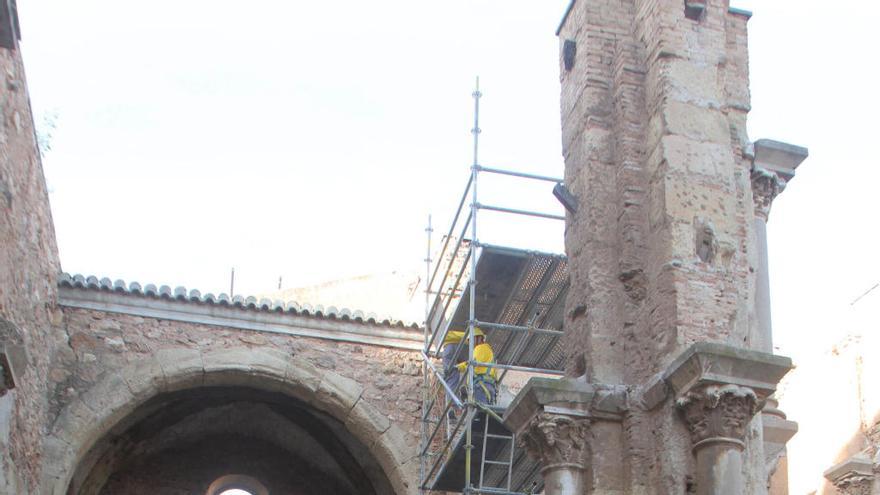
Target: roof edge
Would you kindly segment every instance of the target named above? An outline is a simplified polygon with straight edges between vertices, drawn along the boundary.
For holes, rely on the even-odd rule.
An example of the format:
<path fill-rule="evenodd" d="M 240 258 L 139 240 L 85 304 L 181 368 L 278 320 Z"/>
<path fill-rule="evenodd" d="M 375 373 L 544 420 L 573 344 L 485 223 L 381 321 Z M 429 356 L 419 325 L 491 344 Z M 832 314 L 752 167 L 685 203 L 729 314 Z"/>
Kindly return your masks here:
<path fill-rule="evenodd" d="M 732 7 L 729 7 L 727 12 L 731 14 L 743 16 L 749 19 L 753 16 L 753 12 L 749 10 Z"/>
<path fill-rule="evenodd" d="M 95 276 L 71 275 L 65 272 L 59 275 L 57 282 L 58 288 L 110 293 L 131 298 L 167 300 L 185 304 L 218 307 L 226 307 L 245 312 L 282 313 L 291 315 L 336 320 L 349 321 L 353 323 L 410 329 L 421 329 L 421 325 L 416 322 L 400 320 L 387 316 L 381 317 L 373 313 L 332 306 L 301 304 L 295 301 L 286 301 L 237 295 L 231 297 L 224 293 L 216 296 L 212 293 L 203 294 L 196 289 L 188 290 L 181 285 L 172 290 L 170 286 L 150 284 L 142 285 L 135 281 L 128 283 L 120 279 L 113 281 L 106 277 L 99 279 Z"/>
<path fill-rule="evenodd" d="M 556 30 L 555 35 L 558 36 L 563 28 L 577 0 L 571 0 L 568 6 L 565 11 L 563 16 Z"/>

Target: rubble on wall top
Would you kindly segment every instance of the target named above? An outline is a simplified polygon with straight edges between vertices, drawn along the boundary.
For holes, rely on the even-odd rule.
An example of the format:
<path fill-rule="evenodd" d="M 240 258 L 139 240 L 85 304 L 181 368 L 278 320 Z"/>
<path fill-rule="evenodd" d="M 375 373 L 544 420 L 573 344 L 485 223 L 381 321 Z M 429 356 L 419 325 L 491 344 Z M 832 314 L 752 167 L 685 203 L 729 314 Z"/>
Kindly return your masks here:
<path fill-rule="evenodd" d="M 399 320 L 389 317 L 380 317 L 375 314 L 346 308 L 338 309 L 334 306 L 325 307 L 321 305 L 300 304 L 294 301 L 271 300 L 267 298 L 256 299 L 257 297 L 236 295 L 231 297 L 223 292 L 216 296 L 212 293 L 201 294 L 197 289 L 187 290 L 183 285 L 173 289 L 167 285 L 146 284 L 142 286 L 139 282 L 133 281 L 128 284 L 120 279 L 113 281 L 107 277 L 99 279 L 94 276 L 86 276 L 79 274 L 71 275 L 65 272 L 59 276 L 58 283 L 60 287 L 111 292 L 133 296 L 172 300 L 188 303 L 235 307 L 245 311 L 260 311 L 286 313 L 301 316 L 307 316 L 405 328 L 420 328 L 419 323 Z"/>

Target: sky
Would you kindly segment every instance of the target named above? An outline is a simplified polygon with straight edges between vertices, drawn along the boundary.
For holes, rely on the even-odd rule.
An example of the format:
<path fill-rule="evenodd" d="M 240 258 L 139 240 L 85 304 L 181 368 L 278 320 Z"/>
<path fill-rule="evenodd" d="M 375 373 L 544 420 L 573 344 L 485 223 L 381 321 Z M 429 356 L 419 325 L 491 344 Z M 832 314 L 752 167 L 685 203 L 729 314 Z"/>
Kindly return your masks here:
<path fill-rule="evenodd" d="M 557 26 L 569 0 L 450 0 L 440 4 L 407 0 L 302 2 L 204 0 L 153 2 L 33 0 L 21 2 L 22 46 L 36 120 L 55 117 L 50 149 L 43 160 L 64 271 L 201 289 L 202 293 L 228 291 L 231 266 L 236 268 L 236 293 L 263 293 L 281 287 L 304 286 L 338 278 L 395 270 L 424 272 L 426 218 L 432 214 L 436 241 L 447 226 L 467 179 L 472 158 L 474 76 L 481 76 L 480 162 L 485 165 L 561 177 Z M 880 176 L 876 150 L 879 76 L 874 64 L 880 4 L 860 1 L 739 0 L 733 6 L 754 11 L 750 26 L 752 110 L 748 127 L 751 139 L 770 138 L 808 147 L 811 155 L 773 206 L 768 230 L 775 337 L 780 351 L 796 354 L 826 347 L 843 336 L 852 301 L 880 281 L 880 202 L 876 191 Z M 493 214 L 481 215 L 481 240 L 561 251 L 562 227 L 549 222 L 506 230 Z M 481 181 L 481 202 L 561 213 L 546 183 L 522 191 L 499 179 Z"/>
<path fill-rule="evenodd" d="M 557 26 L 569 0 L 450 0 L 441 3 L 406 0 L 306 2 L 204 0 L 139 2 L 112 0 L 32 0 L 20 2 L 22 46 L 36 121 L 54 118 L 50 149 L 43 160 L 64 271 L 201 289 L 202 293 L 228 291 L 231 266 L 236 268 L 236 293 L 262 293 L 276 289 L 303 286 L 345 277 L 396 270 L 423 272 L 427 216 L 433 215 L 434 243 L 446 228 L 466 182 L 472 160 L 473 92 L 475 75 L 481 76 L 480 162 L 485 165 L 561 177 Z M 811 154 L 773 206 L 768 227 L 776 352 L 793 356 L 796 363 L 840 340 L 852 327 L 853 314 L 878 314 L 860 307 L 878 298 L 857 298 L 880 281 L 880 211 L 877 143 L 880 77 L 875 66 L 880 3 L 863 1 L 739 0 L 732 5 L 755 12 L 749 24 L 752 108 L 749 121 L 750 139 L 770 138 L 808 147 Z M 562 227 L 548 222 L 507 229 L 499 218 L 481 214 L 479 239 L 559 252 L 562 248 Z M 546 183 L 521 191 L 503 180 L 480 180 L 481 202 L 560 213 Z"/>
<path fill-rule="evenodd" d="M 68 272 L 199 288 L 203 292 L 229 291 L 230 267 L 236 267 L 236 293 L 256 293 L 277 288 L 279 275 L 284 287 L 296 287 L 353 275 L 394 270 L 424 270 L 427 217 L 433 213 L 437 234 L 445 228 L 466 182 L 472 158 L 471 134 L 475 77 L 481 75 L 484 87 L 481 154 L 484 164 L 561 176 L 558 110 L 557 40 L 553 34 L 566 2 L 556 0 L 539 9 L 525 1 L 481 2 L 459 0 L 437 5 L 403 0 L 376 2 L 248 2 L 246 10 L 234 1 L 144 2 L 46 0 L 22 2 L 23 50 L 37 120 L 57 114 L 49 152 L 44 160 L 63 267 Z M 540 192 L 548 209 L 559 209 L 545 185 Z M 561 250 L 560 226 L 549 245 Z"/>

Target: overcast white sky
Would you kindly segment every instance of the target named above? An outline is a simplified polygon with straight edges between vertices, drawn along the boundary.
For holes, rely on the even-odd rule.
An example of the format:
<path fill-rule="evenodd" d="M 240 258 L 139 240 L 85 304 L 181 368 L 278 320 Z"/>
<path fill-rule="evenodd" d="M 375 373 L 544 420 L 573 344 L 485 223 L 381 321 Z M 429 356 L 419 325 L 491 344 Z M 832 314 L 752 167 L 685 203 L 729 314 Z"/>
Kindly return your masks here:
<path fill-rule="evenodd" d="M 438 232 L 445 228 L 466 179 L 471 158 L 472 90 L 474 76 L 480 74 L 483 88 L 481 161 L 485 164 L 551 175 L 562 175 L 559 135 L 557 41 L 553 33 L 569 0 L 451 0 L 441 3 L 406 0 L 309 2 L 217 1 L 26 0 L 20 3 L 24 53 L 35 114 L 58 113 L 51 151 L 44 161 L 63 266 L 69 272 L 199 288 L 202 292 L 227 290 L 230 266 L 237 268 L 237 293 L 255 293 L 275 289 L 279 275 L 287 288 L 336 278 L 395 269 L 422 269 L 426 216 L 433 212 Z M 877 140 L 880 78 L 875 67 L 880 8 L 876 2 L 803 0 L 739 1 L 733 5 L 755 11 L 750 24 L 753 109 L 749 125 L 751 139 L 772 138 L 809 147 L 811 155 L 772 210 L 769 227 L 776 340 L 784 352 L 793 353 L 839 339 L 849 303 L 880 280 Z M 515 194 L 535 208 L 559 209 L 544 184 L 532 194 Z M 533 235 L 537 248 L 561 250 L 561 228 L 551 235 Z"/>

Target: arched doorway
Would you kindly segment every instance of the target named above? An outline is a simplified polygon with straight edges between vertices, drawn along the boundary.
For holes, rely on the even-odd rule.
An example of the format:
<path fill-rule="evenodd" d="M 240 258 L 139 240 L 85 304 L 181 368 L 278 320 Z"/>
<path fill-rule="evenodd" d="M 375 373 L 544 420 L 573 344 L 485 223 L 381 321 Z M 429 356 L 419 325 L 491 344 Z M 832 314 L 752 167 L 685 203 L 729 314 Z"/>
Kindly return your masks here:
<path fill-rule="evenodd" d="M 119 378 L 109 378 L 82 398 L 83 405 L 72 404 L 63 412 L 46 446 L 51 453 L 46 465 L 53 465 L 56 472 L 43 479 L 46 494 L 93 495 L 136 493 L 190 494 L 208 493 L 213 484 L 230 473 L 259 481 L 259 485 L 232 485 L 223 488 L 258 495 L 260 485 L 273 494 L 325 494 L 379 495 L 410 492 L 414 484 L 406 473 L 399 443 L 393 442 L 402 434 L 357 392 L 357 383 L 296 360 L 280 359 L 276 353 L 246 349 L 250 365 L 242 365 L 241 356 L 228 351 L 223 355 L 198 355 L 201 368 L 178 363 L 164 367 L 141 363 L 119 373 L 131 392 L 124 398 L 112 399 L 106 408 L 96 407 L 97 395 L 119 390 Z M 143 376 L 144 369 L 160 370 L 159 384 Z"/>
<path fill-rule="evenodd" d="M 237 474 L 231 474 L 222 476 L 213 482 L 208 488 L 205 495 L 269 495 L 268 489 L 258 480 L 249 476 Z"/>

